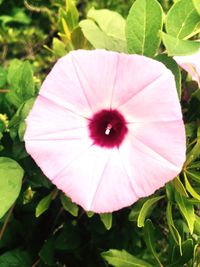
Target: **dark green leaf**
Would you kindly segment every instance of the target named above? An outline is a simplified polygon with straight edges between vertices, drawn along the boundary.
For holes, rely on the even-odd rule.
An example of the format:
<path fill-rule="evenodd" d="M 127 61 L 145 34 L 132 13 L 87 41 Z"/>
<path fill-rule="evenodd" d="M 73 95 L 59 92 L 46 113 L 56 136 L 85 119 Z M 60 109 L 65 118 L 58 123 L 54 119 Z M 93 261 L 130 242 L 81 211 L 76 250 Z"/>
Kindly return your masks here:
<path fill-rule="evenodd" d="M 163 63 L 167 68 L 171 70 L 174 75 L 176 83 L 177 92 L 178 94 L 180 100 L 181 98 L 181 72 L 179 67 L 178 66 L 178 65 L 175 60 L 170 57 L 168 57 L 168 56 L 164 54 L 161 54 L 157 56 L 156 55 L 155 59 Z"/>
<path fill-rule="evenodd" d="M 159 266 L 163 266 L 161 262 L 160 261 L 155 248 L 155 243 L 156 245 L 155 238 L 155 229 L 151 220 L 149 219 L 148 218 L 145 222 L 144 229 L 144 237 L 147 247 L 149 250 L 153 255 L 157 262 L 158 262 Z"/>
<path fill-rule="evenodd" d="M 11 250 L 6 252 L 1 255 L 0 256 L 0 267 L 29 267 L 32 265 L 32 261 L 31 258 L 27 252 L 19 249 L 14 249 L 16 250 Z"/>

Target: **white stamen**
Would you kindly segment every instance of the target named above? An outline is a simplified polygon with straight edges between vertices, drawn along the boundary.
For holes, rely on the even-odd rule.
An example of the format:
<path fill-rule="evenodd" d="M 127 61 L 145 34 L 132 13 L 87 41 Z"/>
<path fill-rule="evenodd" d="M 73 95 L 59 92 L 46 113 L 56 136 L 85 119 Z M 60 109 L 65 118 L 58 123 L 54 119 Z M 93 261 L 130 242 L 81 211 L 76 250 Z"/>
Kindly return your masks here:
<path fill-rule="evenodd" d="M 112 128 L 112 125 L 109 123 L 106 128 L 105 133 L 107 135 L 109 135 Z"/>

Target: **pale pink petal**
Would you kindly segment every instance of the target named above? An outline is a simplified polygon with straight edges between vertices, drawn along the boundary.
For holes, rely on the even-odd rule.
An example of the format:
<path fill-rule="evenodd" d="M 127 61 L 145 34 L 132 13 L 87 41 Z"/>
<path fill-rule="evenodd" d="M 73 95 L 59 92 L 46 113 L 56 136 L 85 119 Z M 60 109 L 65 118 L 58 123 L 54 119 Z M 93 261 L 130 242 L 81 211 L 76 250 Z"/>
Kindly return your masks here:
<path fill-rule="evenodd" d="M 122 114 L 126 114 L 126 120 L 129 122 L 155 122 L 153 121 L 160 122 L 165 121 L 178 120 L 182 119 L 182 115 L 177 93 L 176 88 L 174 77 L 169 69 L 165 69 L 165 73 L 158 78 L 140 91 L 117 108 Z"/>
<path fill-rule="evenodd" d="M 27 129 L 24 137 L 25 141 L 39 139 L 49 139 L 47 140 L 56 139 L 60 139 L 62 136 L 66 139 L 74 137 L 75 138 L 86 138 L 88 135 L 88 131 L 87 127 L 88 123 L 88 120 L 70 111 L 63 107 L 58 105 L 42 96 L 39 95 L 37 99 L 34 104 L 33 108 L 29 114 L 28 118 L 26 119 Z"/>
<path fill-rule="evenodd" d="M 118 61 L 120 57 L 120 54 L 115 52 L 109 52 L 104 50 L 86 51 L 80 50 L 73 53 L 73 51 L 70 55 L 78 76 L 81 84 L 84 89 L 91 107 L 92 111 L 95 112 L 103 108 L 110 108 L 111 101 L 113 88 L 118 75 L 117 71 L 118 67 Z"/>
<path fill-rule="evenodd" d="M 111 149 L 102 149 L 97 146 L 93 146 L 83 153 L 74 161 L 59 173 L 53 180 L 57 187 L 63 191 L 74 200 L 73 201 L 82 206 L 86 210 L 91 210 L 100 213 L 113 211 L 131 204 L 138 199 L 138 197 L 130 181 L 124 168 L 117 148 Z"/>
<path fill-rule="evenodd" d="M 60 59 L 58 61 L 44 82 L 40 91 L 40 94 L 60 105 L 69 109 L 76 113 L 86 117 L 90 117 L 92 112 L 96 111 L 103 107 L 108 109 L 110 106 L 112 91 L 114 85 L 118 60 L 118 53 L 114 52 L 107 52 L 103 50 L 88 51 L 80 50 L 76 51 L 72 52 Z"/>
<path fill-rule="evenodd" d="M 177 126 L 177 134 L 176 131 L 176 125 L 172 123 L 166 123 L 166 132 L 165 134 L 161 126 L 157 126 L 153 124 L 137 126 L 132 128 L 127 137 L 119 149 L 121 157 L 129 177 L 131 177 L 133 185 L 139 197 L 144 197 L 153 193 L 172 179 L 181 171 L 185 158 L 185 141 L 182 123 L 181 121 Z M 150 140 L 151 132 L 154 129 L 155 130 L 153 140 Z M 142 134 L 142 130 L 147 130 L 146 134 Z M 157 137 L 158 144 L 155 144 L 155 140 Z M 148 129 L 150 133 L 148 138 Z M 174 133 L 174 139 L 172 138 Z"/>
<path fill-rule="evenodd" d="M 138 55 L 133 55 L 119 54 L 117 73 L 116 78 L 115 85 L 113 89 L 112 102 L 112 108 L 116 108 L 127 102 L 128 100 L 132 98 L 141 91 L 145 89 L 149 84 L 153 83 L 163 75 L 166 71 L 166 67 L 161 63 L 146 57 Z"/>
<path fill-rule="evenodd" d="M 174 56 L 174 60 L 186 71 L 191 75 L 193 80 L 197 82 L 200 87 L 200 51 L 192 55 L 184 56 Z"/>
<path fill-rule="evenodd" d="M 46 139 L 38 140 L 27 140 L 25 144 L 26 144 L 26 148 L 27 152 L 31 155 L 37 164 L 42 170 L 47 177 L 51 180 L 54 179 L 57 174 L 64 168 L 73 161 L 81 154 L 85 151 L 89 149 L 92 144 L 92 140 L 87 139 L 79 139 L 57 140 L 59 139 L 53 140 L 44 140 Z"/>

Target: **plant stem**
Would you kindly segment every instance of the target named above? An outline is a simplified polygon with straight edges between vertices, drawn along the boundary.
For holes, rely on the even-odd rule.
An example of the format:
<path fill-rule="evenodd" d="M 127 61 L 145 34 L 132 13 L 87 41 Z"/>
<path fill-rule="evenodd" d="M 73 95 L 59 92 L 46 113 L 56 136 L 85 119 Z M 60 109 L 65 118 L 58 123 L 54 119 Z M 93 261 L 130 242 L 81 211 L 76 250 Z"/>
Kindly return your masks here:
<path fill-rule="evenodd" d="M 0 240 L 1 240 L 3 236 L 5 231 L 11 215 L 13 210 L 15 206 L 15 202 L 10 209 L 7 214 L 4 222 L 2 227 L 0 231 Z"/>

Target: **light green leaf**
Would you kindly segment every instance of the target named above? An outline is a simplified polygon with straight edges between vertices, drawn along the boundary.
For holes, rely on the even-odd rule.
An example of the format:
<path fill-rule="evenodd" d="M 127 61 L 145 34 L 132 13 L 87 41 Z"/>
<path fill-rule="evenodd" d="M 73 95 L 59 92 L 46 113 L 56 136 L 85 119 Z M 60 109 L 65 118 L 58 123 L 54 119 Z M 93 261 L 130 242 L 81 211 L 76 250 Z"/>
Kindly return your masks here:
<path fill-rule="evenodd" d="M 4 216 L 4 215 L 15 201 L 17 198 L 20 192 L 22 181 L 22 177 L 23 179 L 24 172 L 20 165 L 15 161 L 9 158 L 4 157 L 0 157 L 0 218 Z"/>
<path fill-rule="evenodd" d="M 110 230 L 112 226 L 112 213 L 103 213 L 98 215 L 100 215 L 100 218 L 104 225 L 107 230 Z"/>
<path fill-rule="evenodd" d="M 177 244 L 178 245 L 180 250 L 180 254 L 182 255 L 182 244 L 181 246 L 182 241 L 181 237 L 176 227 L 175 227 L 172 215 L 172 205 L 171 201 L 168 201 L 167 208 L 167 214 L 166 212 L 167 217 L 167 221 L 169 228 L 169 229 L 174 240 Z"/>
<path fill-rule="evenodd" d="M 190 37 L 196 33 L 197 27 L 198 27 L 200 31 L 200 17 L 195 8 L 192 2 L 192 0 L 182 0 L 174 3 L 174 4 L 169 11 L 166 18 L 166 30 L 168 34 L 180 39 L 182 39 Z"/>
<path fill-rule="evenodd" d="M 163 196 L 159 196 L 157 197 L 153 197 L 148 199 L 143 205 L 139 214 L 137 222 L 137 226 L 139 227 L 143 227 L 144 225 L 145 220 L 147 216 L 151 213 L 152 210 L 155 206 L 156 202 L 157 202 L 165 197 Z"/>
<path fill-rule="evenodd" d="M 177 192 L 178 192 L 182 195 L 186 197 L 188 197 L 187 191 L 186 190 L 184 186 L 180 180 L 179 176 L 178 178 L 177 176 L 172 182 L 173 185 Z"/>
<path fill-rule="evenodd" d="M 111 250 L 101 253 L 101 255 L 111 266 L 118 267 L 153 267 L 153 266 L 146 262 L 130 254 L 124 250 L 120 251 L 120 250 L 111 249 Z"/>
<path fill-rule="evenodd" d="M 200 196 L 194 189 L 191 185 L 188 179 L 187 180 L 187 176 L 185 172 L 184 173 L 185 185 L 188 192 L 190 193 L 192 197 L 200 201 Z"/>
<path fill-rule="evenodd" d="M 4 88 L 2 87 L 5 86 L 7 78 L 7 74 L 6 70 L 4 70 L 1 66 L 0 68 L 0 88 Z"/>
<path fill-rule="evenodd" d="M 16 67 L 16 65 L 14 68 L 15 72 L 12 71 L 12 76 L 9 71 L 8 76 L 11 86 L 11 92 L 7 93 L 6 97 L 9 102 L 18 108 L 23 102 L 29 99 L 34 96 L 35 92 L 35 87 L 33 77 L 33 73 L 32 68 L 29 62 L 25 61 L 23 63 Z"/>
<path fill-rule="evenodd" d="M 163 63 L 167 68 L 171 70 L 175 78 L 177 91 L 179 98 L 180 101 L 181 97 L 181 72 L 179 67 L 175 60 L 170 57 L 169 57 L 165 54 L 161 54 L 157 56 L 156 55 L 155 59 Z"/>
<path fill-rule="evenodd" d="M 63 194 L 61 194 L 60 198 L 63 208 L 67 211 L 72 215 L 76 217 L 78 214 L 78 209 L 79 209 L 77 205 L 76 204 L 72 202 L 70 198 Z"/>
<path fill-rule="evenodd" d="M 191 234 L 193 233 L 194 228 L 195 216 L 193 204 L 190 203 L 187 198 L 183 197 L 182 195 L 177 192 L 175 192 L 175 199 L 178 206 L 187 223 Z"/>
<path fill-rule="evenodd" d="M 144 237 L 147 247 L 153 255 L 157 262 L 158 262 L 159 266 L 163 266 L 161 262 L 160 261 L 155 248 L 155 243 L 156 245 L 155 238 L 155 231 L 152 221 L 149 219 L 148 218 L 145 222 L 144 229 Z"/>
<path fill-rule="evenodd" d="M 193 0 L 193 3 L 198 13 L 200 14 L 200 1 L 198 0 Z"/>
<path fill-rule="evenodd" d="M 163 22 L 163 13 L 162 8 L 159 3 L 155 0 L 136 0 L 133 4 L 130 10 L 127 18 L 126 29 L 126 34 L 128 50 L 129 53 L 133 53 L 140 54 L 148 56 L 153 56 L 155 55 L 160 43 L 160 37 L 159 32 L 162 28 Z"/>
<path fill-rule="evenodd" d="M 54 55 L 58 58 L 63 56 L 67 54 L 67 52 L 65 48 L 65 44 L 60 40 L 59 39 L 54 37 L 53 39 L 52 46 L 53 51 Z"/>
<path fill-rule="evenodd" d="M 181 40 L 177 38 L 163 32 L 162 33 L 162 39 L 165 46 L 167 50 L 169 56 L 182 56 L 194 54 L 200 50 L 200 42 L 191 41 L 187 40 Z"/>
<path fill-rule="evenodd" d="M 109 50 L 117 51 L 122 52 L 126 52 L 127 50 L 125 36 L 125 21 L 121 15 L 116 12 L 104 9 L 100 10 L 91 9 L 88 13 L 88 19 L 82 20 L 79 24 L 86 39 L 96 48 L 103 48 Z"/>
<path fill-rule="evenodd" d="M 36 208 L 35 216 L 38 217 L 42 214 L 47 210 L 48 210 L 49 207 L 52 200 L 53 194 L 53 192 L 50 193 L 50 194 L 41 199 Z"/>

